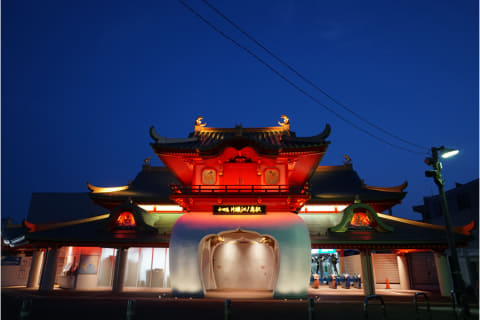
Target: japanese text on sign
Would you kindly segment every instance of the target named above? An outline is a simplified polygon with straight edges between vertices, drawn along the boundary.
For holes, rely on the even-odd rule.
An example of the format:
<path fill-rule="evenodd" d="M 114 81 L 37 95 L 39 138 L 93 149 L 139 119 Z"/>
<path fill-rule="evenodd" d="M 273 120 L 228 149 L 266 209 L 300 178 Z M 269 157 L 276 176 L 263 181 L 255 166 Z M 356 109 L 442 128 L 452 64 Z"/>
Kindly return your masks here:
<path fill-rule="evenodd" d="M 214 205 L 213 208 L 213 214 L 222 215 L 247 215 L 266 214 L 266 206 L 264 205 Z"/>

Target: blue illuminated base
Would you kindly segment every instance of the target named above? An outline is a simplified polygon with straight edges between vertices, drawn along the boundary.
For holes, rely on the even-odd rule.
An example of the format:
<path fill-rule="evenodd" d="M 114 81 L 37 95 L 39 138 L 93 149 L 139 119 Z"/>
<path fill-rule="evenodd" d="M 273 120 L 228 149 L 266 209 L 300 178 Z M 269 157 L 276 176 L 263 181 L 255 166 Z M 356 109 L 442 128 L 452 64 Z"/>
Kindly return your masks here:
<path fill-rule="evenodd" d="M 172 289 L 172 297 L 183 298 L 204 298 L 204 293 L 202 292 L 184 292 Z"/>

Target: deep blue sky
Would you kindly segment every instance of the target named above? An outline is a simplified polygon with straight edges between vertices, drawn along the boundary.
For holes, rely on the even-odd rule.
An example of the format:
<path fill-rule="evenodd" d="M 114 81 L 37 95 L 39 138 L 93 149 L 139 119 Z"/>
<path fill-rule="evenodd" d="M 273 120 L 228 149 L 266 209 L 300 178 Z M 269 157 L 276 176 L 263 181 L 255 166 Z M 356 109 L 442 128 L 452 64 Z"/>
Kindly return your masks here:
<path fill-rule="evenodd" d="M 123 185 L 136 176 L 145 158 L 151 155 L 154 165 L 162 165 L 151 150 L 148 129 L 153 124 L 160 135 L 185 138 L 192 130 L 195 118 L 203 115 L 208 126 L 232 127 L 238 124 L 248 127 L 276 125 L 283 113 L 290 117 L 292 130 L 299 136 L 316 135 L 328 123 L 332 126 L 331 145 L 321 165 L 340 165 L 345 154 L 351 157 L 355 169 L 368 185 L 393 186 L 409 181 L 408 194 L 402 204 L 393 208 L 394 215 L 420 219 L 411 207 L 422 203 L 423 197 L 438 193 L 432 180 L 425 177 L 424 154 L 409 153 L 381 143 L 339 119 L 294 89 L 257 61 L 214 31 L 176 1 L 32 1 L 2 1 L 1 20 L 2 75 L 1 152 L 1 214 L 19 221 L 27 215 L 31 192 L 86 192 L 86 182 L 101 186 Z M 427 147 L 445 145 L 461 149 L 459 156 L 443 163 L 448 188 L 477 178 L 479 164 L 478 1 L 355 1 L 210 1 L 249 33 L 332 96 L 375 124 L 402 137 Z M 303 82 L 230 26 L 200 1 L 184 0 L 218 27 L 254 52 L 318 99 L 360 126 L 392 142 L 397 142 L 360 122 Z"/>

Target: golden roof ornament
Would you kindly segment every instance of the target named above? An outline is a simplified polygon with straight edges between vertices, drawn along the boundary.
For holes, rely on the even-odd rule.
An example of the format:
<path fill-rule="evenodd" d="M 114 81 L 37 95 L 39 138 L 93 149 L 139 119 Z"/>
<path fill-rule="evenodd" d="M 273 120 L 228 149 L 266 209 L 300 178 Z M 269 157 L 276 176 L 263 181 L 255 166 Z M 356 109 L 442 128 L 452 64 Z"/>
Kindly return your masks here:
<path fill-rule="evenodd" d="M 201 131 L 204 126 L 205 128 L 206 124 L 207 123 L 202 123 L 202 120 L 205 118 L 201 116 L 200 116 L 196 118 L 195 123 L 195 132 Z"/>
<path fill-rule="evenodd" d="M 290 122 L 289 118 L 285 115 L 282 115 L 281 117 L 283 120 L 283 122 L 278 122 L 278 123 L 285 131 L 289 131 L 290 129 Z"/>
<path fill-rule="evenodd" d="M 146 157 L 148 158 L 144 159 L 144 166 L 150 166 L 151 158 L 152 157 Z"/>

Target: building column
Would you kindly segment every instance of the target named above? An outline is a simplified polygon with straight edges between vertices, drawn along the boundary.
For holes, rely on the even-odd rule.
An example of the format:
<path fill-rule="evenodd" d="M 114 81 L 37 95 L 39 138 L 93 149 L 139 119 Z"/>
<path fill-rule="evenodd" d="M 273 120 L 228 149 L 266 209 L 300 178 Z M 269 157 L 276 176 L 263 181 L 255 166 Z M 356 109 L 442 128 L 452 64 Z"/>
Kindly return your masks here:
<path fill-rule="evenodd" d="M 400 281 L 400 289 L 403 290 L 410 290 L 410 282 L 409 278 L 407 260 L 405 255 L 397 255 L 397 262 Z"/>
<path fill-rule="evenodd" d="M 112 290 L 115 293 L 119 293 L 123 291 L 125 274 L 126 270 L 126 264 L 127 260 L 128 250 L 127 248 L 120 248 L 117 250 L 117 254 L 115 260 L 115 265 L 113 277 Z"/>
<path fill-rule="evenodd" d="M 345 266 L 344 259 L 344 249 L 340 249 L 339 260 L 340 275 L 341 275 L 345 274 L 345 269 L 344 264 Z"/>
<path fill-rule="evenodd" d="M 42 250 L 37 250 L 33 253 L 31 265 L 27 282 L 27 288 L 34 288 L 39 286 L 39 282 L 42 269 L 42 266 L 44 258 L 44 251 Z"/>
<path fill-rule="evenodd" d="M 444 253 L 435 252 L 434 255 L 437 274 L 440 290 L 441 295 L 444 296 L 450 297 L 450 293 L 453 287 L 452 286 L 450 270 L 448 264 L 447 258 Z"/>
<path fill-rule="evenodd" d="M 59 253 L 58 248 L 54 247 L 48 249 L 46 253 L 46 260 L 43 267 L 41 277 L 39 291 L 49 291 L 53 290 L 55 281 L 57 265 L 57 261 Z"/>
<path fill-rule="evenodd" d="M 364 290 L 364 294 L 367 296 L 376 294 L 375 293 L 375 283 L 373 273 L 372 260 L 370 250 L 368 250 L 362 249 L 361 251 L 360 249 L 360 254 L 362 269 L 362 282 Z"/>
<path fill-rule="evenodd" d="M 472 279 L 470 270 L 468 262 L 468 256 L 467 252 L 468 252 L 466 248 L 457 248 L 457 251 L 460 268 L 460 272 L 465 284 L 465 288 L 472 284 Z"/>

